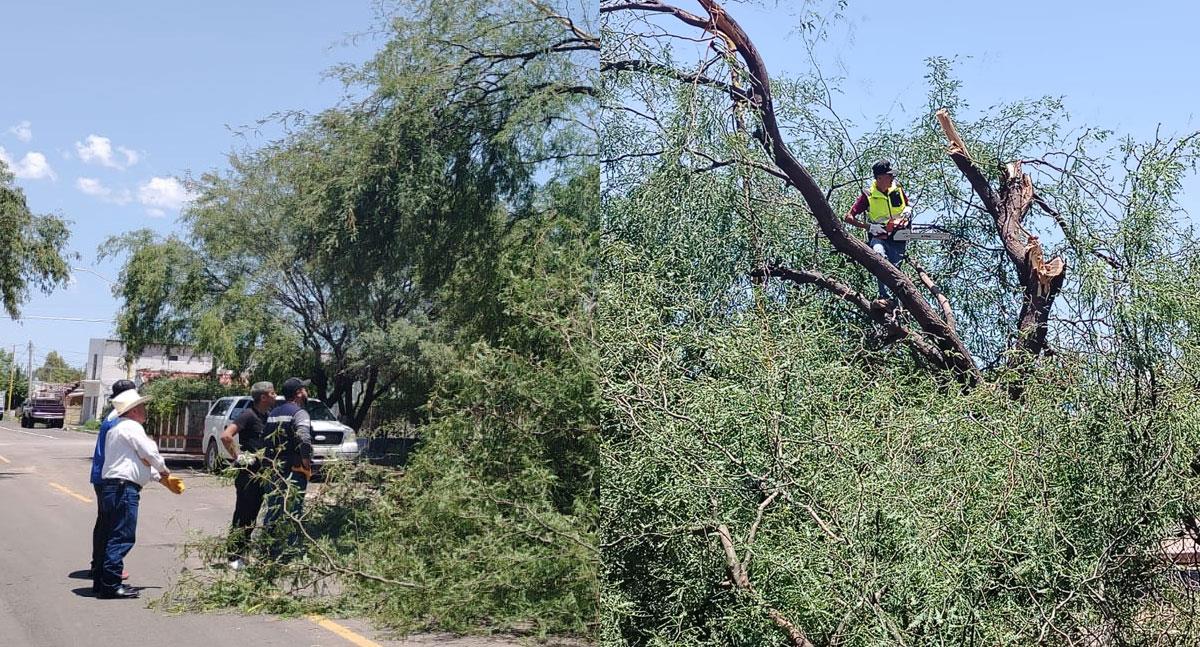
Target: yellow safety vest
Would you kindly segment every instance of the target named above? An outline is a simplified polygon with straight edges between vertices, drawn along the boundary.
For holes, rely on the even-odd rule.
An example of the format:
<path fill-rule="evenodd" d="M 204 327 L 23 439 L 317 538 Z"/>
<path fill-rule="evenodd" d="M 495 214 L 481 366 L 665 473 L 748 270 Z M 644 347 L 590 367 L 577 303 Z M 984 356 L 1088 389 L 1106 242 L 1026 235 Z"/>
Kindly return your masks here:
<path fill-rule="evenodd" d="M 884 224 L 891 218 L 899 215 L 907 206 L 906 197 L 896 181 L 894 181 L 886 194 L 880 191 L 873 179 L 868 194 L 868 203 L 867 220 L 871 223 Z"/>

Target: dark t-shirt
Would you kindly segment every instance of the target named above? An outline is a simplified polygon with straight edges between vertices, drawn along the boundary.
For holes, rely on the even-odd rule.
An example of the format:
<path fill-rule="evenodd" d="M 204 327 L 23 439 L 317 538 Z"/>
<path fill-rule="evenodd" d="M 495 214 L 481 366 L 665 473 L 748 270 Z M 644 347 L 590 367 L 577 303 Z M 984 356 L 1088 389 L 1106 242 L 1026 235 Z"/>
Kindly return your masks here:
<path fill-rule="evenodd" d="M 267 415 L 259 412 L 252 406 L 246 408 L 233 423 L 238 429 L 238 441 L 241 451 L 248 452 L 256 452 L 266 447 L 264 434 Z"/>

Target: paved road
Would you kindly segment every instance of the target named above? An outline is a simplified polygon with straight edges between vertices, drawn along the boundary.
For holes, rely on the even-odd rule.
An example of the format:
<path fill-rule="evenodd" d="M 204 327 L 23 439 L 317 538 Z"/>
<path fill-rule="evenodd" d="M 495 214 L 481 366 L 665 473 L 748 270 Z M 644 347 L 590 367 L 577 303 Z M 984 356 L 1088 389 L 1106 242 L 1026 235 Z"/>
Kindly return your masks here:
<path fill-rule="evenodd" d="M 231 486 L 182 466 L 173 468 L 188 485 L 184 495 L 174 495 L 156 483 L 149 483 L 142 493 L 136 545 L 125 562 L 132 586 L 143 587 L 141 600 L 99 600 L 91 597 L 89 579 L 80 579 L 90 562 L 90 535 L 95 516 L 94 494 L 87 478 L 95 435 L 59 429 L 23 429 L 7 418 L 0 423 L 0 578 L 0 645 L 28 645 L 34 647 L 83 647 L 131 643 L 194 647 L 239 644 L 262 646 L 437 645 L 464 647 L 511 644 L 509 640 L 423 635 L 396 642 L 380 638 L 364 621 L 211 614 L 170 615 L 148 608 L 149 601 L 160 596 L 182 569 L 201 565 L 182 563 L 178 551 L 191 530 L 214 534 L 228 527 L 234 496 Z"/>

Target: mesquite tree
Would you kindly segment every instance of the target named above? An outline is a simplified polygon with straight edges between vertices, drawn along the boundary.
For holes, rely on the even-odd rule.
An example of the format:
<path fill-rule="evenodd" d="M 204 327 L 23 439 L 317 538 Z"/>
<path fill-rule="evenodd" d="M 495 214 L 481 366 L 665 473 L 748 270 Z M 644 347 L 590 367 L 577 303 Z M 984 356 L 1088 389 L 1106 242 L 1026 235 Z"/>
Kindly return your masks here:
<path fill-rule="evenodd" d="M 1155 553 L 1187 513 L 1200 410 L 1193 404 L 1196 328 L 1194 239 L 1178 226 L 1177 190 L 1198 157 L 1194 137 L 1159 137 L 1144 144 L 1098 129 L 1069 130 L 1061 100 L 1050 98 L 1013 102 L 979 113 L 966 104 L 945 60 L 929 61 L 929 106 L 910 124 L 853 125 L 836 111 L 833 83 L 817 69 L 798 79 L 775 78 L 731 8 L 702 0 L 689 8 L 657 2 L 602 2 L 603 201 L 605 253 L 597 323 L 602 385 L 616 413 L 603 451 L 606 638 L 637 644 L 929 644 L 1067 644 L 1089 640 L 1195 639 L 1185 597 Z M 947 244 L 915 243 L 899 268 L 875 253 L 839 219 L 866 183 L 870 163 L 881 156 L 898 161 L 905 190 L 955 238 Z M 879 279 L 891 289 L 901 307 L 884 309 L 863 294 Z"/>

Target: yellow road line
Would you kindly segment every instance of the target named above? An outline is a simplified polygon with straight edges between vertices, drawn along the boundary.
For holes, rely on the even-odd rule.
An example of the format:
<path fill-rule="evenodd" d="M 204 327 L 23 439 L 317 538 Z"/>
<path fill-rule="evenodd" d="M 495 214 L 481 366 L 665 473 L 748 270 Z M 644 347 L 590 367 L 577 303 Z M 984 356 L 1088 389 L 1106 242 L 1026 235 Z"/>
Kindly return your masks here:
<path fill-rule="evenodd" d="M 50 486 L 60 491 L 86 503 L 94 503 L 93 499 L 77 493 L 63 485 L 53 482 L 48 482 Z"/>
<path fill-rule="evenodd" d="M 1 461 L 6 464 L 9 464 L 11 461 L 5 457 L 4 456 L 0 456 L 0 461 Z"/>
<path fill-rule="evenodd" d="M 313 614 L 305 616 L 308 620 L 337 635 L 355 645 L 359 647 L 381 647 L 381 645 L 343 626 L 320 615 Z"/>

